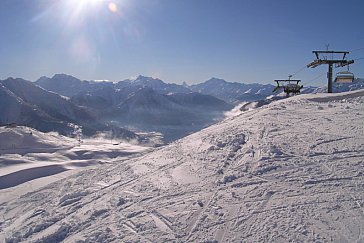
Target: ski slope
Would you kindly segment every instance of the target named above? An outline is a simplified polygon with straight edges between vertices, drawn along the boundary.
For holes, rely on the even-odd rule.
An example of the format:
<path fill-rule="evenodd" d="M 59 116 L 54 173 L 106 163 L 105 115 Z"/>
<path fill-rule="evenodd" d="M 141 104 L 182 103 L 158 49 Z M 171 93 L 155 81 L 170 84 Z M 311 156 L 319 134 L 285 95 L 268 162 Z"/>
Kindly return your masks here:
<path fill-rule="evenodd" d="M 364 236 L 364 160 L 364 90 L 338 94 L 318 94 L 302 95 L 274 102 L 264 106 L 236 114 L 219 123 L 138 158 L 88 169 L 13 199 L 3 200 L 0 206 L 0 241 L 11 242 L 196 242 L 364 242 Z"/>
<path fill-rule="evenodd" d="M 45 185 L 65 177 L 80 170 L 90 166 L 96 166 L 102 164 L 107 164 L 137 156 L 152 150 L 151 146 L 133 144 L 120 140 L 112 140 L 101 137 L 86 138 L 79 141 L 77 138 L 71 138 L 63 136 L 55 132 L 45 133 L 39 131 L 35 129 L 23 126 L 18 126 L 14 127 L 0 127 L 0 203 L 10 198 L 9 193 L 14 197 Z"/>

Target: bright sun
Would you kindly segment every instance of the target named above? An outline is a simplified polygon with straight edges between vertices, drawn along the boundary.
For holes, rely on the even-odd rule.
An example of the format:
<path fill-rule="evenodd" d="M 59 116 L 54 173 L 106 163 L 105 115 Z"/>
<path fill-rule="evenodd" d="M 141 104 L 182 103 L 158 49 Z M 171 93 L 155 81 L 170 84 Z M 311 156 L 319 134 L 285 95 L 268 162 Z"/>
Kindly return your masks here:
<path fill-rule="evenodd" d="M 79 10 L 88 7 L 98 7 L 102 5 L 102 3 L 106 3 L 108 4 L 102 6 L 107 6 L 108 10 L 115 13 L 118 11 L 118 6 L 115 2 L 111 1 L 101 0 L 80 0 L 74 1 L 76 0 L 70 0 L 76 2 L 78 6 L 77 7 Z"/>
<path fill-rule="evenodd" d="M 89 14 L 92 12 L 100 10 L 103 7 L 107 8 L 110 12 L 114 13 L 118 13 L 119 12 L 119 8 L 118 4 L 114 1 L 110 0 L 65 0 L 67 8 L 69 8 L 73 9 L 73 17 L 75 17 L 76 18 L 85 14 Z"/>

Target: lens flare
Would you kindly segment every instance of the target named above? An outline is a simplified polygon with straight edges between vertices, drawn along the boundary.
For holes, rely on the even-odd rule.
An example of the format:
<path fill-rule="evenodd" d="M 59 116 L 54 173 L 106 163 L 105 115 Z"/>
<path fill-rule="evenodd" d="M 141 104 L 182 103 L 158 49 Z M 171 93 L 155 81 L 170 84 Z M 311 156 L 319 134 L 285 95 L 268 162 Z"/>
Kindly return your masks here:
<path fill-rule="evenodd" d="M 108 5 L 108 8 L 111 12 L 116 13 L 118 11 L 118 7 L 114 2 L 110 2 Z"/>
<path fill-rule="evenodd" d="M 95 50 L 92 45 L 91 43 L 86 36 L 81 35 L 74 39 L 70 46 L 70 53 L 73 59 L 79 63 L 86 63 L 90 62 L 95 55 Z"/>

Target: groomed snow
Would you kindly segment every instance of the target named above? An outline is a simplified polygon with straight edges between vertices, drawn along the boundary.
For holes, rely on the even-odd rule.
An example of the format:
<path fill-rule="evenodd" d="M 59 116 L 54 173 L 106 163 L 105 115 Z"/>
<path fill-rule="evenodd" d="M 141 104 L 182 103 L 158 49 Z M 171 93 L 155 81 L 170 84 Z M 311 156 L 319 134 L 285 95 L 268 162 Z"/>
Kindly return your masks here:
<path fill-rule="evenodd" d="M 142 157 L 87 169 L 46 186 L 0 204 L 0 241 L 11 242 L 205 242 L 364 242 L 363 180 L 364 164 L 364 90 L 339 94 L 302 95 L 279 101 L 234 115 L 219 123 Z"/>

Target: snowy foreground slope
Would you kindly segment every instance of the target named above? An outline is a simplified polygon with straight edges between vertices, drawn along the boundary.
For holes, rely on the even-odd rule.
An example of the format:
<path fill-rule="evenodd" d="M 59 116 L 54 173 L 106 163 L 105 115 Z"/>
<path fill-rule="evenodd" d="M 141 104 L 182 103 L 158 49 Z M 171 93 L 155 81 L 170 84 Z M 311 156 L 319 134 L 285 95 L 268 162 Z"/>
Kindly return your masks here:
<path fill-rule="evenodd" d="M 79 141 L 75 138 L 71 138 L 63 136 L 55 132 L 45 133 L 39 131 L 35 129 L 23 126 L 17 126 L 15 127 L 0 127 L 0 204 L 5 201 L 23 194 L 65 177 L 71 174 L 90 166 L 96 166 L 103 164 L 117 163 L 122 160 L 127 160 L 149 152 L 154 149 L 146 144 L 139 145 L 115 139 L 111 140 L 101 134 L 97 137 L 83 138 Z"/>
<path fill-rule="evenodd" d="M 364 242 L 364 160 L 364 90 L 349 93 L 331 94 L 303 95 L 275 102 L 263 107 L 237 115 L 140 158 L 86 170 L 15 199 L 4 202 L 0 205 L 0 241 L 11 242 L 204 242 L 354 242 Z"/>

